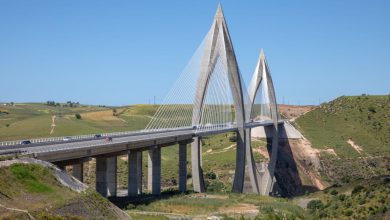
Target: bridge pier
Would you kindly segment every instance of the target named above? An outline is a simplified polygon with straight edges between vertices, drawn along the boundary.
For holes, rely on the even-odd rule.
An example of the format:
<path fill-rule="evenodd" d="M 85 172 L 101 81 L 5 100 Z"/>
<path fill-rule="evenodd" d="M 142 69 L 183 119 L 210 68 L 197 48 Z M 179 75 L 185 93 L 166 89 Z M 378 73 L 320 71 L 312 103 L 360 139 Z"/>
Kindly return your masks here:
<path fill-rule="evenodd" d="M 245 129 L 241 128 L 238 128 L 238 130 L 236 133 L 237 140 L 236 141 L 237 146 L 236 147 L 236 164 L 234 178 L 233 184 L 232 191 L 238 193 L 242 193 L 244 189 L 245 169 L 246 154 L 247 148 Z"/>
<path fill-rule="evenodd" d="M 246 140 L 246 155 L 247 171 L 249 175 L 250 183 L 252 191 L 250 192 L 257 194 L 259 194 L 260 193 L 258 180 L 259 175 L 256 170 L 256 162 L 255 162 L 252 148 L 251 143 L 251 128 L 246 128 L 246 132 L 245 136 Z"/>
<path fill-rule="evenodd" d="M 179 182 L 178 180 L 179 186 L 179 191 L 181 192 L 185 192 L 187 189 L 187 143 L 179 143 L 179 164 L 178 162 L 179 168 Z"/>
<path fill-rule="evenodd" d="M 201 148 L 201 138 L 199 137 L 194 137 L 193 140 L 194 140 L 191 145 L 191 159 L 192 165 L 191 163 L 192 170 L 192 174 L 193 188 L 195 192 L 205 192 L 205 187 L 203 175 L 203 171 L 201 165 L 201 153 L 202 155 Z"/>
<path fill-rule="evenodd" d="M 117 188 L 117 157 L 115 156 L 113 157 L 97 157 L 96 160 L 96 191 L 98 192 L 104 197 L 112 196 L 116 196 Z"/>
<path fill-rule="evenodd" d="M 139 194 L 142 194 L 142 151 L 130 151 L 128 154 L 128 196 L 135 196 Z"/>
<path fill-rule="evenodd" d="M 160 194 L 161 190 L 161 148 L 162 147 L 156 146 L 149 149 L 148 154 L 148 189 L 152 194 L 156 195 Z"/>
<path fill-rule="evenodd" d="M 73 165 L 72 174 L 75 178 L 82 182 L 83 182 L 83 162 L 76 164 Z"/>

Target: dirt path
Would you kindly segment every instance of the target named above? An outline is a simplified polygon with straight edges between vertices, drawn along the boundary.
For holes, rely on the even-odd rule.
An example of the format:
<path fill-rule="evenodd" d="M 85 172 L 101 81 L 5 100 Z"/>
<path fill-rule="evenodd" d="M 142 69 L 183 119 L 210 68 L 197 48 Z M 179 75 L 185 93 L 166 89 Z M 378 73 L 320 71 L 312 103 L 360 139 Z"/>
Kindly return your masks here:
<path fill-rule="evenodd" d="M 11 211 L 22 212 L 28 215 L 30 219 L 34 220 L 35 218 L 27 211 L 29 210 L 24 210 L 20 209 L 7 207 L 1 204 L 0 203 L 0 207 L 1 207 L 3 208 Z"/>
<path fill-rule="evenodd" d="M 287 105 L 282 104 L 278 105 L 279 112 L 285 117 L 291 121 L 293 122 L 294 121 L 299 117 L 316 108 L 315 106 L 303 106 Z"/>
<path fill-rule="evenodd" d="M 362 147 L 356 144 L 352 139 L 348 139 L 347 143 L 355 150 L 361 155 L 363 151 Z"/>
<path fill-rule="evenodd" d="M 227 152 L 229 150 L 236 147 L 236 144 L 233 144 L 229 146 L 224 148 L 223 149 L 218 151 L 213 151 L 215 150 L 210 149 L 206 151 L 206 154 L 214 154 Z"/>
<path fill-rule="evenodd" d="M 142 211 L 129 211 L 128 213 L 130 214 L 145 215 L 164 216 L 170 219 L 191 219 L 195 220 L 206 219 L 222 219 L 221 215 L 236 216 L 241 217 L 239 216 L 243 216 L 251 219 L 255 217 L 259 212 L 259 207 L 253 204 L 243 203 L 239 203 L 234 205 L 220 208 L 215 212 L 211 212 L 207 214 L 195 215 L 189 215 L 175 212 L 171 212 L 167 213 L 168 212 Z"/>

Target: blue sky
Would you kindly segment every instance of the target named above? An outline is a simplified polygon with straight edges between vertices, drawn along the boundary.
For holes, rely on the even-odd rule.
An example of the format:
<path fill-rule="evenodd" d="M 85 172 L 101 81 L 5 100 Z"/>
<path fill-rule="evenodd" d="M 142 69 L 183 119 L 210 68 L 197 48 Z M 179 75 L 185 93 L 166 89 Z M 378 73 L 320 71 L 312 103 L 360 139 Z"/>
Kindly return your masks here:
<path fill-rule="evenodd" d="M 88 104 L 125 105 L 153 101 L 153 95 L 159 103 L 173 84 L 209 29 L 219 1 L 46 1 L 30 1 L 0 0 L 0 102 L 37 102 L 51 100 L 64 102 L 70 100 Z M 264 48 L 271 70 L 278 100 L 290 104 L 317 104 L 342 95 L 377 94 L 390 94 L 390 1 L 326 0 L 320 1 L 221 1 L 242 75 L 248 84 L 257 61 L 260 49 Z"/>

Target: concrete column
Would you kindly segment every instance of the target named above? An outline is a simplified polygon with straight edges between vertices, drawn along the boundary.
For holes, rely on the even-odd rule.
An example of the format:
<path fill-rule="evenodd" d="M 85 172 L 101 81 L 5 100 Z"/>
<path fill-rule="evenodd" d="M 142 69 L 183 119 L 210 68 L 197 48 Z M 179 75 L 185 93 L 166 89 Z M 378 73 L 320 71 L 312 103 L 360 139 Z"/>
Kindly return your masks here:
<path fill-rule="evenodd" d="M 244 188 L 243 189 L 244 184 L 245 172 L 245 166 L 246 152 L 247 148 L 245 138 L 245 129 L 239 127 L 237 133 L 237 138 L 236 159 L 236 163 L 234 179 L 232 190 L 234 192 L 238 193 L 242 193 Z"/>
<path fill-rule="evenodd" d="M 187 145 L 188 144 L 184 143 L 185 144 L 179 143 L 179 182 L 178 180 L 179 186 L 179 191 L 181 192 L 185 192 L 187 189 Z"/>
<path fill-rule="evenodd" d="M 142 151 L 141 151 L 137 153 L 137 172 L 138 176 L 137 178 L 138 190 L 138 194 L 142 194 L 142 178 L 143 174 L 142 170 L 143 160 L 143 156 Z"/>
<path fill-rule="evenodd" d="M 116 196 L 117 184 L 117 158 L 115 157 L 97 157 L 96 160 L 96 191 L 100 193 L 103 197 L 112 196 Z"/>
<path fill-rule="evenodd" d="M 117 194 L 117 158 L 116 156 L 114 157 L 107 158 L 107 173 L 108 191 L 108 196 L 116 196 Z"/>
<path fill-rule="evenodd" d="M 205 187 L 204 182 L 203 173 L 201 165 L 201 141 L 200 137 L 194 137 L 194 140 L 191 145 L 191 158 L 192 174 L 193 188 L 195 192 L 205 192 Z"/>
<path fill-rule="evenodd" d="M 148 151 L 148 190 L 152 192 L 151 193 L 156 195 L 161 193 L 161 148 L 157 146 L 156 146 L 154 147 Z"/>
<path fill-rule="evenodd" d="M 83 163 L 81 162 L 82 163 L 75 164 L 74 163 L 72 172 L 73 176 L 80 181 L 83 182 Z"/>
<path fill-rule="evenodd" d="M 131 151 L 128 155 L 128 196 L 135 196 L 139 194 L 142 194 L 142 151 Z"/>
<path fill-rule="evenodd" d="M 256 162 L 255 162 L 251 144 L 251 128 L 246 128 L 245 139 L 247 140 L 245 141 L 246 147 L 246 158 L 247 168 L 247 172 L 249 175 L 251 186 L 252 191 L 250 192 L 254 193 L 259 194 L 258 173 L 257 175 L 256 168 Z"/>

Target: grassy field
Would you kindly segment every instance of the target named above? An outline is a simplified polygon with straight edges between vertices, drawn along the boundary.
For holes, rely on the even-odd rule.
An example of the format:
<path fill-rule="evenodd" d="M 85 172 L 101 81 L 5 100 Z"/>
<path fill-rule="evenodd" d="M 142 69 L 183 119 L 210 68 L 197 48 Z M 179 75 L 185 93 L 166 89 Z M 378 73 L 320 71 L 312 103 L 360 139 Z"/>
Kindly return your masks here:
<path fill-rule="evenodd" d="M 150 216 L 157 215 L 154 219 L 165 219 L 171 216 L 180 216 L 184 218 L 189 216 L 198 218 L 199 219 L 205 219 L 210 216 L 217 216 L 226 219 L 308 219 L 308 215 L 303 209 L 287 200 L 278 198 L 266 197 L 255 195 L 233 194 L 190 194 L 168 195 L 165 195 L 165 199 L 134 203 L 130 203 L 127 208 L 129 214 L 136 219 L 145 219 Z"/>
<path fill-rule="evenodd" d="M 115 108 L 116 112 L 114 117 L 113 108 L 92 106 L 71 107 L 55 106 L 49 106 L 43 103 L 25 103 L 12 106 L 0 106 L 0 141 L 25 139 L 45 137 L 51 137 L 89 134 L 109 132 L 139 130 L 144 129 L 156 110 L 158 106 L 148 105 L 140 105 Z M 56 115 L 54 132 L 50 134 L 52 127 L 52 116 Z M 75 116 L 77 113 L 81 115 L 81 119 L 77 119 Z"/>

